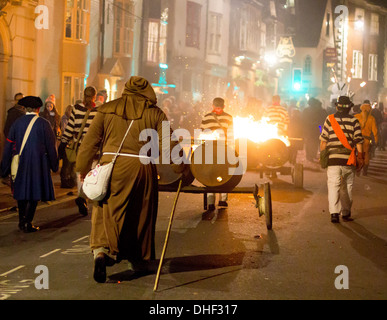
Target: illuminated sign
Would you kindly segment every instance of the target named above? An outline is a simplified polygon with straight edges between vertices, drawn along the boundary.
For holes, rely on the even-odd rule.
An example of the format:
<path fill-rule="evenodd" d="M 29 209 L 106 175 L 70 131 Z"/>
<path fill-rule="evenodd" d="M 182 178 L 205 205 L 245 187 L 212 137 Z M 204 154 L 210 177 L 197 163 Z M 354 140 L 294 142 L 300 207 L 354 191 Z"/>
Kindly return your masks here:
<path fill-rule="evenodd" d="M 296 52 L 292 39 L 292 37 L 281 37 L 277 48 L 276 51 L 277 56 L 281 58 L 286 57 L 286 56 L 291 58 L 295 56 Z"/>
<path fill-rule="evenodd" d="M 338 58 L 337 52 L 336 48 L 326 48 L 324 51 L 324 53 L 325 61 L 329 63 L 337 62 Z"/>

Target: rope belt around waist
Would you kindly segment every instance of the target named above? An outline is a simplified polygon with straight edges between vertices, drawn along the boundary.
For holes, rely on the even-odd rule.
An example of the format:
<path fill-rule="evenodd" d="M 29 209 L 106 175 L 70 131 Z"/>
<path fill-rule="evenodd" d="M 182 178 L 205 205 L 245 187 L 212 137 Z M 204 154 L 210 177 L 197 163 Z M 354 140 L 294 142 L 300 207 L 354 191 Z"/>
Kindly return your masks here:
<path fill-rule="evenodd" d="M 112 152 L 104 152 L 103 155 L 110 155 L 115 156 L 117 154 L 119 156 L 132 157 L 137 158 L 150 159 L 152 158 L 147 156 L 141 155 L 132 154 L 124 153 L 117 153 L 119 154 Z"/>

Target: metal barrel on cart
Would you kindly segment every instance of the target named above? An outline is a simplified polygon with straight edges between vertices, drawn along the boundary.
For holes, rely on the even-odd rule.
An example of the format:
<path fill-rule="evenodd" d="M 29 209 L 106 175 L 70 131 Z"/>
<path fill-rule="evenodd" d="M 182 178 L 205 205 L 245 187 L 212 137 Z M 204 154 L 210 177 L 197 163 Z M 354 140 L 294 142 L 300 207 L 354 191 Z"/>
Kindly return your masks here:
<path fill-rule="evenodd" d="M 261 172 L 261 177 L 264 172 L 270 173 L 275 172 L 279 172 L 285 175 L 290 174 L 295 187 L 299 188 L 303 188 L 303 165 L 296 162 L 295 158 L 292 154 L 293 150 L 291 144 L 290 146 L 280 139 L 270 139 L 266 141 L 258 143 L 247 139 L 247 147 L 246 158 L 247 170 L 256 171 Z M 241 142 L 237 138 L 235 145 L 238 152 Z M 290 166 L 286 166 L 289 162 Z"/>
<path fill-rule="evenodd" d="M 207 187 L 218 187 L 225 193 L 232 190 L 238 185 L 242 178 L 243 173 L 243 169 L 234 148 L 226 144 L 225 141 L 219 140 L 208 140 L 205 141 L 195 149 L 191 156 L 191 162 L 190 166 L 193 176 L 202 184 Z"/>

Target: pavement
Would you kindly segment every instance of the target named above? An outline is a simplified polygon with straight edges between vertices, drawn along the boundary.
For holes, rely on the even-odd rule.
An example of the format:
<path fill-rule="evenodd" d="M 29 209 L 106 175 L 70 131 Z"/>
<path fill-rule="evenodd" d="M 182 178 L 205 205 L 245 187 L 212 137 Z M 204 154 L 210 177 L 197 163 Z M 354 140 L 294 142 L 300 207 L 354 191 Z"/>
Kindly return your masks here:
<path fill-rule="evenodd" d="M 39 202 L 38 207 L 55 205 L 64 201 L 70 200 L 71 198 L 75 198 L 77 194 L 77 188 L 75 187 L 71 189 L 63 188 L 60 187 L 61 183 L 60 178 L 59 171 L 56 173 L 52 173 L 52 177 L 55 191 L 56 200 L 47 202 Z M 17 212 L 17 201 L 13 197 L 10 186 L 4 183 L 6 179 L 0 179 L 0 217 L 9 214 L 13 212 Z"/>

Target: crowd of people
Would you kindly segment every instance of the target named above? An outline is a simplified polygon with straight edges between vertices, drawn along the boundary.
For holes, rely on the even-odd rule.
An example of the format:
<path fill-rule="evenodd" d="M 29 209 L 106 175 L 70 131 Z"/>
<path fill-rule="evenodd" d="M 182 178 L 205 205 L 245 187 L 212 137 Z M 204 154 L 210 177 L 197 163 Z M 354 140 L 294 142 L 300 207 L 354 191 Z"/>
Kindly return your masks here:
<path fill-rule="evenodd" d="M 138 138 L 143 129 L 156 129 L 162 140 L 162 122 L 169 120 L 171 124 L 171 131 L 182 127 L 193 134 L 195 129 L 219 128 L 226 130 L 233 126 L 233 116 L 252 116 L 256 121 L 266 117 L 269 123 L 276 124 L 280 134 L 304 141 L 307 161 L 317 161 L 320 150 L 331 149 L 328 167 L 328 195 L 332 222 L 338 222 L 338 211 L 348 220 L 351 214 L 351 193 L 344 207 L 339 205 L 338 192 L 341 183 L 345 182 L 348 188 L 352 189 L 354 169 L 347 166 L 347 161 L 357 149 L 359 167 L 366 176 L 369 162 L 376 145 L 384 151 L 387 128 L 387 119 L 382 102 L 373 106 L 367 99 L 361 106 L 353 106 L 348 97 L 340 97 L 334 108 L 324 108 L 321 100 L 311 97 L 305 106 L 292 100 L 286 105 L 278 95 L 273 96 L 271 102 L 266 104 L 255 98 L 249 98 L 244 106 L 229 103 L 220 97 L 213 99 L 211 105 L 200 103 L 193 104 L 178 100 L 172 95 L 158 102 L 154 90 L 146 79 L 132 76 L 127 83 L 121 97 L 108 103 L 106 91 L 98 91 L 92 86 L 85 88 L 82 100 L 66 107 L 62 116 L 57 112 L 55 95 L 48 96 L 44 102 L 39 97 L 31 96 L 24 97 L 22 93 L 15 94 L 15 105 L 9 109 L 4 129 L 6 140 L 1 167 L 2 176 L 12 176 L 10 182 L 13 195 L 18 202 L 19 216 L 19 229 L 27 233 L 39 230 L 32 222 L 38 201 L 50 201 L 55 199 L 51 173 L 59 171 L 59 160 L 63 159 L 60 174 L 62 188 L 78 188 L 78 196 L 75 201 L 81 215 L 88 215 L 88 200 L 82 190 L 83 179 L 97 163 L 102 165 L 110 162 L 122 140 L 118 160 L 115 165 L 108 195 L 103 201 L 93 203 L 91 241 L 90 245 L 94 255 L 94 279 L 98 282 L 106 282 L 106 266 L 127 258 L 134 270 L 142 268 L 155 258 L 154 236 L 158 202 L 157 193 L 157 171 L 154 163 L 144 164 L 139 160 L 139 152 L 144 143 Z M 345 123 L 346 137 L 351 137 L 349 152 L 342 146 L 342 142 L 334 127 L 334 117 L 341 124 Z M 12 174 L 14 154 L 19 154 L 19 166 L 16 174 Z M 209 210 L 215 210 L 215 194 L 208 194 Z M 217 205 L 227 207 L 227 194 L 221 194 Z M 185 164 L 173 166 L 177 173 L 188 172 Z M 131 131 L 127 139 L 121 137 L 128 126 Z"/>

